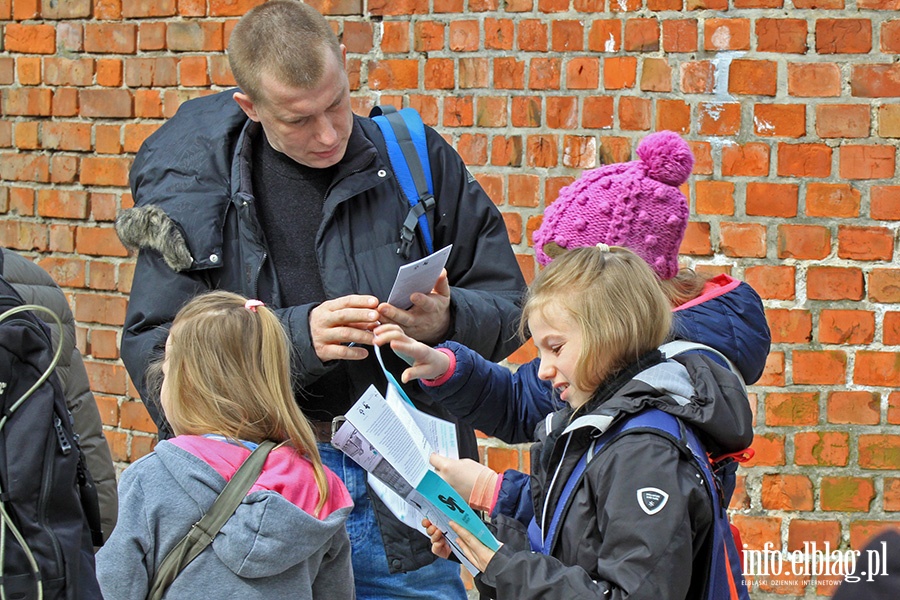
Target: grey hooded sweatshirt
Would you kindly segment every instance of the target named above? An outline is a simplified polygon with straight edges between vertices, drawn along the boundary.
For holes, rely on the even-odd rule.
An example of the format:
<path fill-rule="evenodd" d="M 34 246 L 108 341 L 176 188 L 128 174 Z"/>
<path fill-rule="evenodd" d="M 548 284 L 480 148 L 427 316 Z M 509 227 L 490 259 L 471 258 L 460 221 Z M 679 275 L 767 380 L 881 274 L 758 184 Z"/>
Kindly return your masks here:
<path fill-rule="evenodd" d="M 211 544 L 179 574 L 164 596 L 168 599 L 197 598 L 239 598 L 243 600 L 281 598 L 304 599 L 347 599 L 355 597 L 350 558 L 350 546 L 344 523 L 353 505 L 346 490 L 334 473 L 328 472 L 330 495 L 319 519 L 310 513 L 318 496 L 310 464 L 286 446 L 274 450 L 267 459 L 261 477 Z M 155 452 L 137 461 L 123 473 L 119 486 L 120 510 L 118 527 L 97 556 L 97 575 L 106 600 L 144 600 L 159 563 L 208 508 L 249 453 L 245 447 L 194 436 L 184 436 L 159 443 Z M 188 437 L 188 443 L 178 443 Z"/>

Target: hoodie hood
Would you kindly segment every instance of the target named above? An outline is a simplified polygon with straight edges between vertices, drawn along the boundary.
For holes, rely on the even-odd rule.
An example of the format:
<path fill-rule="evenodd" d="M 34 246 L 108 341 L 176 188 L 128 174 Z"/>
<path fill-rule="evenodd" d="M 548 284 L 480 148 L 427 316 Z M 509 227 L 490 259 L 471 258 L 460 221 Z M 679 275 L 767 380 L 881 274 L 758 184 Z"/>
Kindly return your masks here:
<path fill-rule="evenodd" d="M 353 504 L 344 485 L 332 472 L 326 470 L 330 493 L 319 517 L 313 515 L 318 496 L 311 463 L 289 447 L 284 446 L 274 449 L 267 458 L 261 475 L 244 500 L 222 528 L 212 544 L 213 551 L 226 567 L 242 578 L 261 578 L 276 575 L 304 561 L 330 544 L 333 537 L 344 524 Z M 159 443 L 155 451 L 163 464 L 188 496 L 201 506 L 209 506 L 250 453 L 248 449 L 221 441 L 195 436 L 179 436 L 172 440 Z"/>
<path fill-rule="evenodd" d="M 572 410 L 568 407 L 547 418 L 546 437 L 540 458 L 545 467 L 558 462 L 566 444 L 559 439 L 570 435 L 569 448 L 577 454 L 583 451 L 592 440 L 608 429 L 620 418 L 650 408 L 656 408 L 679 418 L 694 428 L 708 452 L 714 456 L 740 451 L 749 447 L 753 439 L 752 414 L 747 396 L 737 376 L 707 356 L 696 352 L 686 353 L 664 361 L 661 353 L 655 350 L 601 386 L 586 408 L 572 419 Z"/>
<path fill-rule="evenodd" d="M 771 336 L 761 299 L 752 287 L 725 274 L 721 274 L 709 280 L 700 296 L 674 309 L 673 314 L 672 338 L 701 343 L 716 349 L 736 365 L 748 385 L 755 383 L 763 373 L 770 347 Z"/>

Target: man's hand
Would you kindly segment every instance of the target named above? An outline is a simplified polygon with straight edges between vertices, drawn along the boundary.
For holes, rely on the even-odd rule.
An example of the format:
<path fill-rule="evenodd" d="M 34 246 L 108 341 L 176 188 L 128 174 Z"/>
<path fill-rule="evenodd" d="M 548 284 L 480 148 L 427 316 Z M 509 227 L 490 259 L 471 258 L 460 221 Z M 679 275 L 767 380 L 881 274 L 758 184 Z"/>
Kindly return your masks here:
<path fill-rule="evenodd" d="M 322 362 L 334 360 L 362 360 L 368 356 L 368 350 L 357 346 L 361 344 L 371 345 L 373 341 L 372 329 L 378 325 L 377 298 L 371 296 L 349 295 L 324 302 L 311 310 L 309 317 L 310 332 L 315 352 Z"/>
<path fill-rule="evenodd" d="M 408 310 L 403 310 L 386 303 L 381 303 L 378 308 L 381 323 L 391 323 L 399 325 L 408 336 L 425 344 L 434 345 L 444 340 L 450 327 L 450 289 L 446 270 L 443 270 L 436 283 L 433 290 L 428 294 L 415 293 L 410 296 L 413 306 Z"/>
<path fill-rule="evenodd" d="M 450 360 L 447 355 L 432 348 L 407 336 L 397 324 L 387 324 L 377 327 L 373 332 L 375 337 L 374 344 L 381 346 L 389 344 L 393 351 L 412 367 L 405 369 L 401 376 L 402 383 L 406 383 L 414 379 L 435 379 L 445 374 L 450 366 Z"/>

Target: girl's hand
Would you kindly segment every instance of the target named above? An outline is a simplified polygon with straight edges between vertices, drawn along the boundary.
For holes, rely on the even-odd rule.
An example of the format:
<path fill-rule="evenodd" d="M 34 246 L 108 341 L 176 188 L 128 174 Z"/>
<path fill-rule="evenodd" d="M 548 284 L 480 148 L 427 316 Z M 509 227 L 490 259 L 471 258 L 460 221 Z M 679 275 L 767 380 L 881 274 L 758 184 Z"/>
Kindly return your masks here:
<path fill-rule="evenodd" d="M 472 491 L 480 475 L 484 472 L 488 475 L 492 475 L 495 485 L 497 475 L 490 469 L 471 459 L 453 459 L 434 453 L 430 457 L 430 462 L 439 476 L 443 479 L 467 501 L 471 500 Z M 493 489 L 493 484 L 489 487 Z"/>
<path fill-rule="evenodd" d="M 447 355 L 409 337 L 398 324 L 383 324 L 374 329 L 374 343 L 379 346 L 390 345 L 391 349 L 411 366 L 402 373 L 401 378 L 402 382 L 406 383 L 414 379 L 434 379 L 444 375 L 450 366 L 450 360 Z"/>
<path fill-rule="evenodd" d="M 466 557 L 479 571 L 484 572 L 496 552 L 488 548 L 466 529 L 455 522 L 451 521 L 450 526 L 457 535 L 457 545 Z M 439 557 L 447 558 L 451 552 L 450 546 L 442 533 L 427 519 L 423 519 L 422 523 L 431 539 L 432 543 L 432 552 Z"/>

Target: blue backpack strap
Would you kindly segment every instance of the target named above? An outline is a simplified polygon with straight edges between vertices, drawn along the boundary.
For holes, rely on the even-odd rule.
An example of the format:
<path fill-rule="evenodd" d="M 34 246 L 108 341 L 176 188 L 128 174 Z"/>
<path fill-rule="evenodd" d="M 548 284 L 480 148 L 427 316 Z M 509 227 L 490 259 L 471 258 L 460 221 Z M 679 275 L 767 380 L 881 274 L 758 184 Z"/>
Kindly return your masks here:
<path fill-rule="evenodd" d="M 416 224 L 419 226 L 426 249 L 429 254 L 433 252 L 433 245 L 428 217 L 433 211 L 435 204 L 433 193 L 433 186 L 424 125 L 419 114 L 413 108 L 405 108 L 399 111 L 390 106 L 374 107 L 369 115 L 379 127 L 385 139 L 390 164 L 399 185 L 410 207 L 401 229 L 401 241 L 398 253 L 408 259 L 410 248 L 414 239 Z"/>
<path fill-rule="evenodd" d="M 546 537 L 542 537 L 542 532 L 534 519 L 528 527 L 528 536 L 533 551 L 549 554 L 559 521 L 575 486 L 584 473 L 589 459 L 597 455 L 610 442 L 629 430 L 648 429 L 660 431 L 688 448 L 695 463 L 701 471 L 713 507 L 713 546 L 706 592 L 703 600 L 751 600 L 741 573 L 741 562 L 722 497 L 712 470 L 707 452 L 693 430 L 675 417 L 658 409 L 648 409 L 639 413 L 622 418 L 600 436 L 583 456 L 567 481 L 557 505 Z"/>

